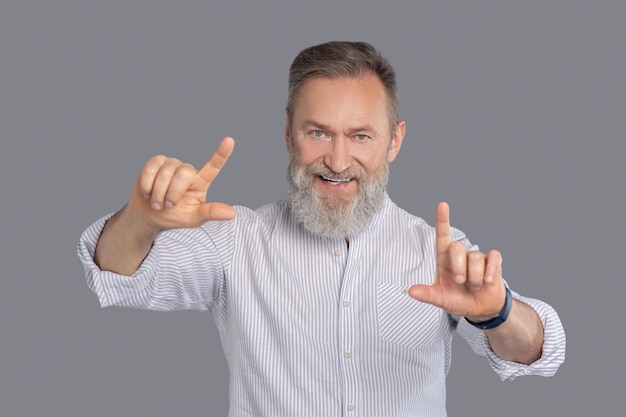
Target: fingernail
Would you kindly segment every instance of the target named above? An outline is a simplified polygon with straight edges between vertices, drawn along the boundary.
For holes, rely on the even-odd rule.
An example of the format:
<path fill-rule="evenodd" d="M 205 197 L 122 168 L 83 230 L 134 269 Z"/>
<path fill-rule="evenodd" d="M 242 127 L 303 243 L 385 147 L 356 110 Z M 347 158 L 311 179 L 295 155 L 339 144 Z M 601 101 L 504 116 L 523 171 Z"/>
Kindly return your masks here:
<path fill-rule="evenodd" d="M 152 202 L 151 205 L 152 209 L 156 210 L 160 210 L 161 208 L 161 204 L 157 202 Z"/>
<path fill-rule="evenodd" d="M 463 284 L 465 281 L 465 277 L 461 275 L 457 275 L 454 277 L 454 281 L 459 284 Z"/>
<path fill-rule="evenodd" d="M 165 203 L 165 207 L 169 209 L 174 208 L 175 206 L 175 204 L 170 201 L 166 201 Z"/>
<path fill-rule="evenodd" d="M 142 194 L 145 199 L 149 199 L 150 195 L 146 192 L 142 192 Z"/>
<path fill-rule="evenodd" d="M 485 275 L 484 281 L 487 283 L 492 283 L 494 279 L 493 276 L 489 275 L 487 275 L 486 277 Z"/>

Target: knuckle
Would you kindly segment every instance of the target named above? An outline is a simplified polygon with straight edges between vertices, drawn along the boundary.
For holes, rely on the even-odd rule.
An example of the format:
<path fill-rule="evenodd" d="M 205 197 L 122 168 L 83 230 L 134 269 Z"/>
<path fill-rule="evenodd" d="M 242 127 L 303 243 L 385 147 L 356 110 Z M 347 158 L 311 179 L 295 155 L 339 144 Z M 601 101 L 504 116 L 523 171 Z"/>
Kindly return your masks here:
<path fill-rule="evenodd" d="M 176 169 L 177 167 L 181 165 L 181 161 L 176 158 L 168 158 L 164 161 L 163 166 L 165 168 L 172 169 Z"/>
<path fill-rule="evenodd" d="M 183 163 L 178 166 L 176 170 L 176 174 L 181 176 L 186 179 L 191 178 L 196 175 L 196 170 L 191 164 L 187 163 Z"/>
<path fill-rule="evenodd" d="M 468 259 L 469 257 L 470 261 L 477 262 L 482 260 L 483 259 L 483 255 L 481 252 L 477 251 L 470 251 L 468 255 Z"/>
<path fill-rule="evenodd" d="M 168 157 L 162 154 L 160 154 L 153 156 L 148 162 L 148 163 L 152 163 L 152 162 L 160 164 L 164 163 L 168 158 Z"/>
<path fill-rule="evenodd" d="M 489 251 L 488 256 L 489 259 L 492 260 L 497 263 L 501 263 L 502 261 L 502 256 L 500 251 L 494 249 L 494 250 Z"/>
<path fill-rule="evenodd" d="M 161 171 L 169 165 L 172 158 L 168 158 L 167 156 L 163 155 L 156 155 L 148 160 L 145 164 L 142 171 L 143 174 L 149 176 L 155 176 Z"/>
<path fill-rule="evenodd" d="M 451 241 L 450 248 L 451 250 L 457 253 L 463 253 L 467 251 L 466 245 L 459 241 L 453 241 L 452 243 Z"/>
<path fill-rule="evenodd" d="M 161 165 L 167 161 L 168 157 L 164 155 L 160 154 L 154 156 L 147 161 L 146 165 Z"/>
<path fill-rule="evenodd" d="M 168 179 L 172 178 L 177 171 L 180 165 L 180 161 L 175 158 L 168 158 L 163 164 L 160 168 L 158 172 L 158 176 L 163 178 Z"/>

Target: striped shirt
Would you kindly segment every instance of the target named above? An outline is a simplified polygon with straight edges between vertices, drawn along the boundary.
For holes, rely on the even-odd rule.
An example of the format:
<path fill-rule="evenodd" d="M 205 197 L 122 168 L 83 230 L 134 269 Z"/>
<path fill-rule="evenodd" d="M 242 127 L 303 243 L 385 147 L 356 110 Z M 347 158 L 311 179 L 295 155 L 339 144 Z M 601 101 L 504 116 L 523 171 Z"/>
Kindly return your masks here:
<path fill-rule="evenodd" d="M 384 206 L 362 233 L 350 238 L 349 248 L 345 240 L 316 237 L 304 230 L 291 216 L 288 203 L 283 201 L 254 210 L 238 206 L 235 220 L 207 222 L 199 228 L 162 231 L 139 270 L 131 278 L 100 270 L 93 260 L 96 242 L 109 215 L 88 227 L 80 239 L 78 251 L 85 268 L 88 285 L 97 295 L 102 306 L 112 305 L 157 310 L 195 309 L 211 311 L 218 327 L 231 374 L 229 417 L 429 416 L 446 417 L 446 378 L 451 362 L 451 342 L 455 330 L 466 340 L 475 352 L 488 358 L 488 362 L 504 381 L 523 375 L 552 376 L 564 359 L 565 335 L 557 313 L 545 302 L 512 294 L 536 309 L 544 325 L 545 337 L 542 357 L 530 366 L 501 360 L 490 350 L 485 334 L 462 319 L 452 317 L 442 310 L 411 298 L 406 291 L 412 284 L 433 284 L 435 268 L 435 230 L 424 221 L 402 210 L 387 197 Z M 453 237 L 476 250 L 459 230 L 453 229 Z"/>

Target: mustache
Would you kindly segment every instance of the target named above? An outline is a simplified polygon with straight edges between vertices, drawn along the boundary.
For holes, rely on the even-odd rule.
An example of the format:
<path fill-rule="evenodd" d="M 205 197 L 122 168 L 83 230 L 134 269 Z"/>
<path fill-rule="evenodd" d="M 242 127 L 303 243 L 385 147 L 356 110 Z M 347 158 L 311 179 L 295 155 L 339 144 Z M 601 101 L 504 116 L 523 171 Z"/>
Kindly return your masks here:
<path fill-rule="evenodd" d="M 305 173 L 309 175 L 318 176 L 322 176 L 329 179 L 336 180 L 343 180 L 354 179 L 358 180 L 362 179 L 364 175 L 362 171 L 357 169 L 347 169 L 339 173 L 336 172 L 329 168 L 325 165 L 321 164 L 317 164 L 315 165 L 311 165 L 305 168 Z"/>

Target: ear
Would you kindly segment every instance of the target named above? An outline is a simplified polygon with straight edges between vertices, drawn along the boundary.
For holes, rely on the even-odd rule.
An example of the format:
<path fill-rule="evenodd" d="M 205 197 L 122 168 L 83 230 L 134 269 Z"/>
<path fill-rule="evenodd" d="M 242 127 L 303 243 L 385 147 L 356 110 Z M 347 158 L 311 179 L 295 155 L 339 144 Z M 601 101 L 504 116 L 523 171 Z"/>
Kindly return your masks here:
<path fill-rule="evenodd" d="M 285 134 L 285 136 L 286 148 L 289 153 L 291 150 L 291 143 L 290 136 L 291 138 L 290 126 L 289 115 L 288 117 L 287 109 L 285 109 L 286 113 Z"/>
<path fill-rule="evenodd" d="M 399 152 L 405 135 L 406 123 L 405 121 L 398 121 L 395 128 L 388 152 L 388 162 L 392 162 L 396 157 Z"/>

